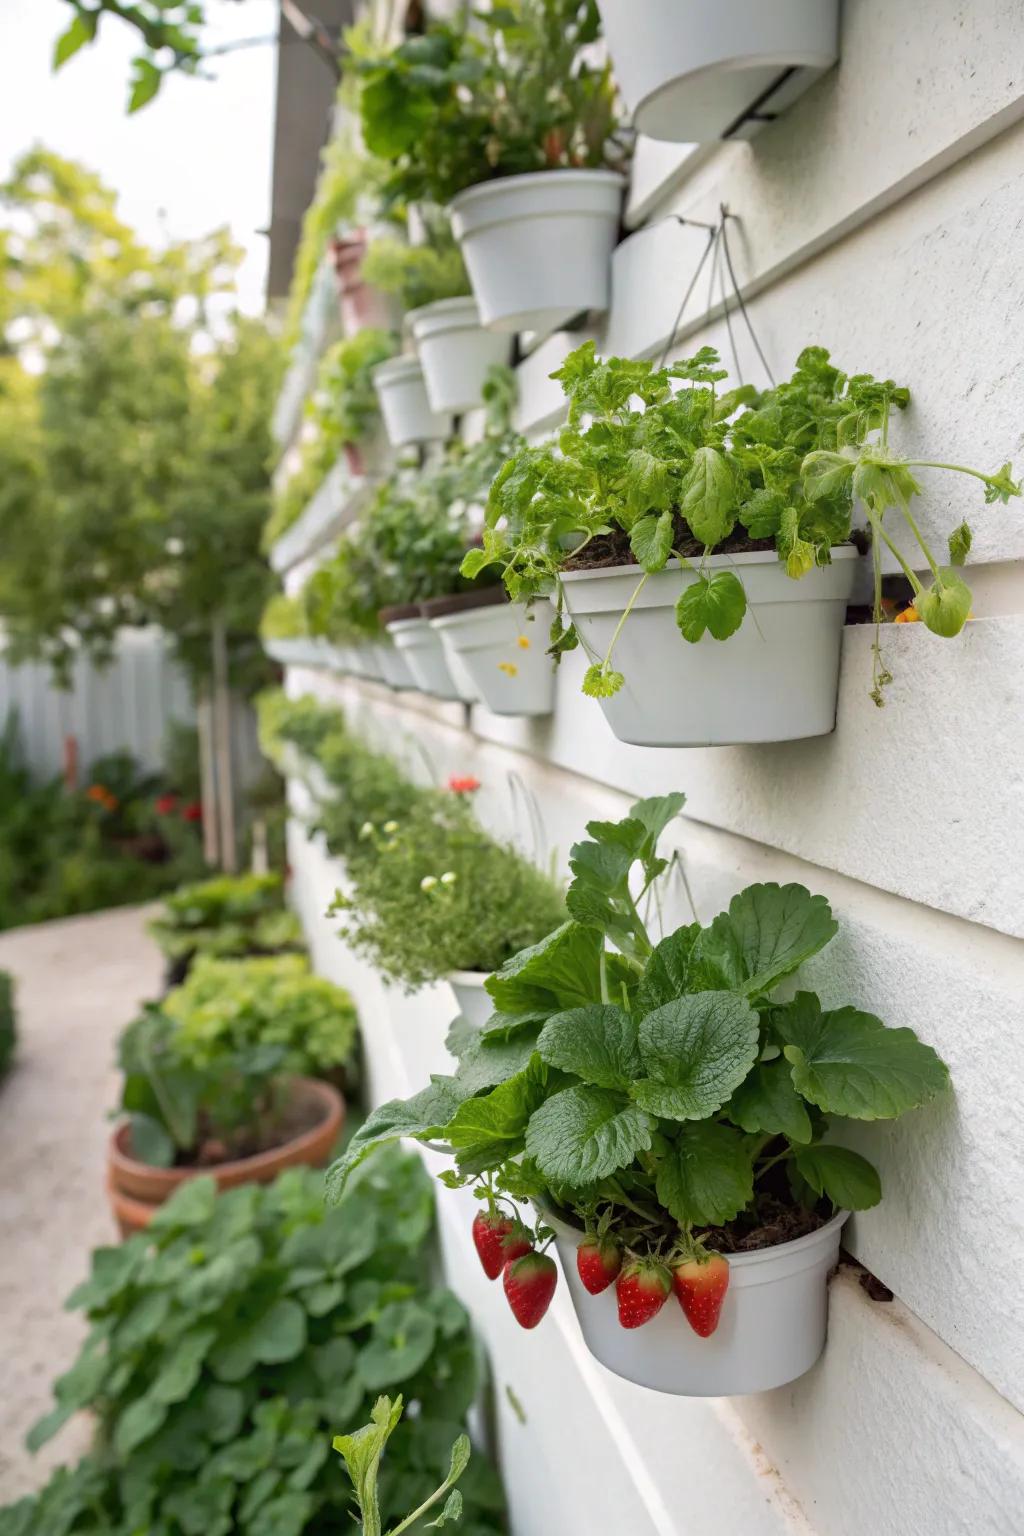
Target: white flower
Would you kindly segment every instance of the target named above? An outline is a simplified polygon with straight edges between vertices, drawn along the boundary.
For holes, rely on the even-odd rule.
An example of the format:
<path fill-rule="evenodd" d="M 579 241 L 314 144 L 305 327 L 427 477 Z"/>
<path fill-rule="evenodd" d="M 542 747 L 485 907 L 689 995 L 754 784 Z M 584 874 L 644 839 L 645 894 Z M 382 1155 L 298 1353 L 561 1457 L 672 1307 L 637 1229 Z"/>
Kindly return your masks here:
<path fill-rule="evenodd" d="M 366 839 L 372 836 L 375 829 L 372 822 L 366 820 L 362 825 L 359 831 L 359 835 L 360 839 Z"/>
<path fill-rule="evenodd" d="M 438 884 L 437 878 L 431 875 L 423 877 L 420 883 L 420 889 L 425 892 L 433 890 Z"/>
<path fill-rule="evenodd" d="M 455 884 L 457 879 L 456 872 L 448 871 L 442 874 L 440 878 L 442 884 L 449 887 Z"/>
<path fill-rule="evenodd" d="M 385 834 L 394 835 L 399 829 L 399 824 L 397 821 L 391 820 L 383 824 L 383 830 Z"/>

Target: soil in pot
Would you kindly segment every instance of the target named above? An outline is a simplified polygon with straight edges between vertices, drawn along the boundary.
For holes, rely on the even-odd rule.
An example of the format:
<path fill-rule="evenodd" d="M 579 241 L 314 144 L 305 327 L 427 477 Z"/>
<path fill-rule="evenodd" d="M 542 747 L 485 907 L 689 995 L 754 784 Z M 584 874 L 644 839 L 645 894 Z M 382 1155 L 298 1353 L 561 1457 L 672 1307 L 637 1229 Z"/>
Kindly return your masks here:
<path fill-rule="evenodd" d="M 465 591 L 427 600 L 419 604 L 419 611 L 427 620 L 451 614 L 508 602 L 507 592 L 502 585 L 473 588 Z"/>
<path fill-rule="evenodd" d="M 577 555 L 568 556 L 564 567 L 567 571 L 609 568 L 619 566 L 637 565 L 627 533 L 616 526 L 609 534 L 595 535 Z M 715 554 L 731 554 L 745 552 L 767 552 L 775 549 L 774 539 L 752 539 L 738 524 L 733 533 L 714 550 Z M 681 514 L 674 513 L 673 548 L 688 559 L 700 560 L 704 553 L 704 545 L 694 538 Z"/>
<path fill-rule="evenodd" d="M 328 1162 L 345 1121 L 345 1101 L 336 1088 L 318 1079 L 292 1078 L 287 1102 L 281 1111 L 226 1141 L 200 1133 L 198 1152 L 190 1161 L 168 1169 L 143 1163 L 131 1155 L 131 1123 L 125 1120 L 115 1128 L 108 1145 L 108 1190 L 114 1214 L 124 1237 L 146 1225 L 156 1210 L 188 1179 L 211 1173 L 221 1189 L 249 1182 L 268 1182 L 287 1167 L 299 1165 L 318 1167 Z"/>

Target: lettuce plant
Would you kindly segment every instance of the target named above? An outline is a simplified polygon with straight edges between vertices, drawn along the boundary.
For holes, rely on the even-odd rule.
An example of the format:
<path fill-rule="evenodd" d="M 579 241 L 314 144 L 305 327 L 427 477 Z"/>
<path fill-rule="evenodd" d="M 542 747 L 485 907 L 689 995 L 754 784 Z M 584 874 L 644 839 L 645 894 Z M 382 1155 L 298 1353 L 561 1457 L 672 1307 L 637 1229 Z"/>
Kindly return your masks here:
<path fill-rule="evenodd" d="M 483 547 L 467 552 L 462 569 L 469 576 L 488 563 L 500 562 L 510 595 L 518 599 L 554 592 L 558 611 L 551 638 L 555 655 L 579 642 L 563 618 L 562 572 L 589 549 L 606 565 L 638 565 L 638 581 L 604 657 L 591 657 L 583 691 L 598 698 L 613 695 L 624 680 L 613 664 L 616 641 L 637 597 L 651 576 L 674 561 L 697 577 L 681 591 L 675 617 L 683 640 L 694 644 L 707 634 L 723 642 L 739 629 L 748 608 L 739 573 L 706 567 L 707 555 L 747 548 L 774 548 L 794 580 L 831 561 L 831 549 L 850 540 L 854 503 L 862 504 L 873 539 L 876 623 L 882 622 L 880 545 L 890 547 L 912 585 L 918 617 L 936 634 L 956 635 L 969 615 L 970 591 L 957 572 L 971 545 L 966 523 L 950 536 L 950 566 L 941 567 L 923 539 L 909 504 L 921 488 L 913 471 L 927 467 L 967 473 L 983 483 L 987 503 L 1021 494 L 1008 464 L 992 475 L 957 465 L 900 459 L 889 447 L 890 417 L 909 403 L 909 390 L 866 374 L 848 375 L 835 367 L 823 347 L 803 350 L 790 379 L 760 394 L 749 385 L 720 392 L 725 373 L 711 347 L 668 367 L 622 358 L 599 360 L 590 341 L 572 353 L 556 373 L 568 400 L 568 420 L 556 443 L 521 447 L 503 464 L 491 487 Z M 903 518 L 934 576 L 926 589 L 895 544 L 884 521 L 887 514 Z M 886 681 L 876 635 L 874 698 Z"/>
<path fill-rule="evenodd" d="M 322 1176 L 307 1170 L 289 1170 L 268 1187 L 250 1185 L 218 1195 L 210 1178 L 193 1179 L 158 1212 L 146 1233 L 93 1253 L 91 1274 L 68 1301 L 88 1317 L 90 1330 L 75 1364 L 55 1384 L 56 1407 L 30 1432 L 33 1448 L 48 1441 L 72 1414 L 87 1408 L 97 1415 L 99 1434 L 94 1451 L 77 1468 L 59 1470 L 41 1493 L 0 1511 L 1 1536 L 291 1536 L 349 1530 L 355 1489 L 329 1450 L 336 1426 L 368 1420 L 379 1393 L 402 1391 L 412 1411 L 390 1436 L 377 1494 L 380 1519 L 396 1522 L 430 1496 L 449 1470 L 450 1454 L 480 1385 L 478 1358 L 466 1313 L 454 1295 L 429 1283 L 432 1189 L 418 1159 L 394 1153 L 370 1161 L 337 1210 L 324 1210 Z M 486 1458 L 477 1455 L 459 1480 L 468 1530 L 488 1536 L 503 1531 L 501 1486 Z"/>
<path fill-rule="evenodd" d="M 383 188 L 385 203 L 403 205 L 420 200 L 443 205 L 462 189 L 499 177 L 561 167 L 600 167 L 615 150 L 616 104 L 609 64 L 588 63 L 585 50 L 600 34 L 596 0 L 510 0 L 507 4 L 475 12 L 471 29 L 435 23 L 422 35 L 408 36 L 391 53 L 359 59 L 362 137 L 371 153 L 393 164 Z"/>
<path fill-rule="evenodd" d="M 172 961 L 190 960 L 197 953 L 220 957 L 239 956 L 303 948 L 302 924 L 284 905 L 282 877 L 274 872 L 261 874 L 249 873 L 239 876 L 222 876 L 182 887 L 166 897 L 161 915 L 149 924 L 149 931 L 165 955 Z"/>
<path fill-rule="evenodd" d="M 390 1102 L 372 1113 L 328 1176 L 329 1198 L 340 1199 L 362 1159 L 375 1144 L 405 1135 L 445 1145 L 456 1163 L 444 1182 L 473 1185 L 492 1213 L 501 1202 L 532 1200 L 583 1230 L 610 1238 L 639 1263 L 739 1245 L 782 1211 L 803 1213 L 811 1228 L 835 1209 L 868 1209 L 881 1199 L 879 1174 L 864 1156 L 842 1145 L 843 1122 L 893 1119 L 945 1090 L 949 1074 L 937 1054 L 907 1027 L 892 1028 L 852 1004 L 827 1008 L 811 990 L 779 992 L 780 985 L 830 942 L 838 926 L 825 899 L 796 884 L 748 886 L 707 926 L 693 922 L 655 940 L 641 914 L 645 899 L 668 863 L 657 851 L 658 838 L 685 798 L 677 794 L 637 802 L 620 823 L 591 822 L 588 839 L 573 847 L 565 922 L 506 963 L 486 982 L 495 1010 L 481 1034 L 455 1029 L 449 1043 L 460 1059 L 455 1074 L 436 1078 L 411 1100 Z"/>

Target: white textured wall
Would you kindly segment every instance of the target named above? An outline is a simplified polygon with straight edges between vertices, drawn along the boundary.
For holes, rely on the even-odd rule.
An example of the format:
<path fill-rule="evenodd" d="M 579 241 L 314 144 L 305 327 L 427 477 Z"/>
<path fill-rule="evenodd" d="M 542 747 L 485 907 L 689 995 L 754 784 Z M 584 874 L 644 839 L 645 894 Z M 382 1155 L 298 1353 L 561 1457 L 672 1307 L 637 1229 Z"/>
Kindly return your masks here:
<path fill-rule="evenodd" d="M 686 816 L 674 829 L 703 920 L 752 879 L 800 880 L 833 901 L 841 935 L 807 972 L 829 999 L 849 999 L 927 1037 L 950 1063 L 956 1092 L 895 1126 L 862 1126 L 857 1138 L 883 1172 L 884 1202 L 847 1228 L 848 1248 L 896 1294 L 892 1304 L 872 1303 L 849 1269 L 832 1284 L 829 1347 L 806 1378 L 773 1394 L 718 1403 L 665 1399 L 615 1380 L 587 1357 L 564 1296 L 537 1334 L 520 1334 L 467 1246 L 469 1213 L 453 1194 L 441 1198 L 448 1266 L 490 1346 L 516 1536 L 573 1536 L 592 1531 L 669 1536 L 712 1528 L 726 1536 L 1008 1536 L 1024 1528 L 1024 1197 L 1024 509 L 983 506 L 972 485 L 930 481 L 922 502 L 924 525 L 941 538 L 965 512 L 977 531 L 972 564 L 977 620 L 954 642 L 909 625 L 885 633 L 897 679 L 881 712 L 867 698 L 870 632 L 846 629 L 835 735 L 792 745 L 684 751 L 639 750 L 614 741 L 596 705 L 578 694 L 578 659 L 567 659 L 550 721 L 499 720 L 478 709 L 467 732 L 460 711 L 307 672 L 288 683 L 339 698 L 377 741 L 421 771 L 423 747 L 440 772 L 473 771 L 484 781 L 480 811 L 497 829 L 511 826 L 507 773 L 516 772 L 535 795 L 547 838 L 562 859 L 590 816 L 620 813 L 633 795 L 680 787 L 689 795 Z M 639 203 L 646 222 L 615 253 L 613 310 L 597 339 L 611 351 L 657 355 L 704 240 L 661 218 L 669 212 L 709 219 L 724 201 L 738 217 L 733 244 L 757 329 L 777 374 L 811 340 L 830 345 L 841 362 L 909 383 L 915 402 L 898 426 L 901 445 L 988 468 L 1024 454 L 1024 10 L 1016 0 L 845 0 L 842 64 L 755 142 L 659 159 L 668 174 L 660 193 L 649 157 Z M 290 843 L 296 895 L 322 968 L 359 995 L 376 1099 L 407 1092 L 445 1062 L 441 1042 L 452 1007 L 443 987 L 410 999 L 388 992 L 349 956 L 322 915 L 340 873 L 295 822 Z M 579 338 L 551 337 L 521 367 L 523 426 L 538 433 L 557 419 L 560 395 L 544 376 Z M 728 352 L 721 318 L 704 316 L 705 289 L 686 316 L 680 352 L 711 339 Z M 503 1391 L 511 1385 L 529 1419 L 520 1425 Z M 744 375 L 763 379 L 741 338 Z"/>

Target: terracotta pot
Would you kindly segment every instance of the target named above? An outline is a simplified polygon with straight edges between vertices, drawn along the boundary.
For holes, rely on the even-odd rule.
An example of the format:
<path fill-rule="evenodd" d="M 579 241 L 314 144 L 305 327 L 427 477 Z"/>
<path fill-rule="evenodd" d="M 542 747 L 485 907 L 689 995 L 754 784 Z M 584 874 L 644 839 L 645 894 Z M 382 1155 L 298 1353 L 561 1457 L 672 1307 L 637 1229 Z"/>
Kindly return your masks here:
<path fill-rule="evenodd" d="M 108 1147 L 107 1184 L 111 1205 L 123 1238 L 147 1226 L 156 1210 L 187 1180 L 204 1174 L 213 1176 L 220 1190 L 251 1182 L 268 1183 L 287 1167 L 300 1165 L 318 1167 L 325 1165 L 341 1132 L 346 1112 L 345 1102 L 338 1090 L 324 1081 L 297 1077 L 293 1083 L 293 1096 L 318 1108 L 321 1116 L 315 1125 L 281 1145 L 251 1156 L 208 1167 L 159 1168 L 135 1160 L 130 1153 L 130 1121 L 124 1121 L 113 1131 Z"/>
<path fill-rule="evenodd" d="M 366 284 L 362 279 L 361 270 L 368 243 L 366 231 L 356 231 L 350 235 L 332 240 L 331 249 L 335 269 L 342 322 L 346 336 L 350 337 L 365 329 L 394 330 L 396 323 L 394 306 L 387 296 Z"/>

